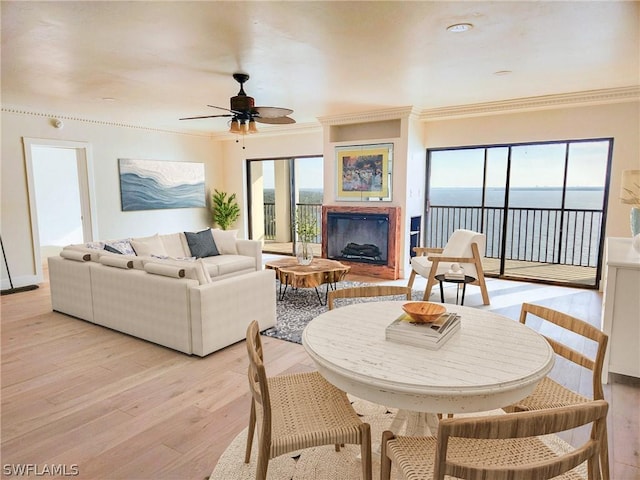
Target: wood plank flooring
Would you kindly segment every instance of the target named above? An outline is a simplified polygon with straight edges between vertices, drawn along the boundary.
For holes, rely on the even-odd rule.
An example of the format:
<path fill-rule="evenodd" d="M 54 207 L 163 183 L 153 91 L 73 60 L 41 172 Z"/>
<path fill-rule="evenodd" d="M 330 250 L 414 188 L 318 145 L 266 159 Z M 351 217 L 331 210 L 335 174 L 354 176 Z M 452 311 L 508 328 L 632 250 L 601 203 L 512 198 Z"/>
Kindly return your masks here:
<path fill-rule="evenodd" d="M 203 480 L 209 476 L 222 452 L 248 422 L 249 399 L 246 381 L 246 349 L 242 342 L 203 358 L 192 357 L 52 311 L 48 283 L 36 290 L 1 297 L 1 379 L 2 413 L 1 449 L 4 478 L 10 478 L 7 468 L 21 464 L 35 464 L 40 471 L 47 466 L 66 465 L 67 471 L 77 465 L 79 479 L 155 479 Z M 613 478 L 617 480 L 639 480 L 640 387 L 636 381 L 606 384 L 605 395 L 610 404 L 609 436 Z M 302 346 L 267 337 L 263 337 L 269 375 L 314 369 Z M 601 303 L 596 292 L 590 291 L 584 296 L 553 297 L 552 307 L 599 322 Z M 513 284 L 524 300 L 528 298 L 526 284 Z M 505 307 L 500 313 L 512 316 L 518 312 L 514 307 Z M 370 278 L 350 276 L 351 281 L 376 281 Z M 580 388 L 590 388 L 582 382 Z"/>

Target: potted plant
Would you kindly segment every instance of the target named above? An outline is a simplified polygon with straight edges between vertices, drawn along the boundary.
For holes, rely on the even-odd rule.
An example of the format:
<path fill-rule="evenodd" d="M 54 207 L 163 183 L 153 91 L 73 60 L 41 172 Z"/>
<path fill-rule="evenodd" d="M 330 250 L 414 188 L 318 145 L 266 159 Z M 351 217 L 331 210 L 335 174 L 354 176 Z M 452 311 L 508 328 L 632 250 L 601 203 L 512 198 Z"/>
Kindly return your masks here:
<path fill-rule="evenodd" d="M 295 231 L 297 235 L 296 252 L 296 258 L 301 265 L 309 265 L 313 259 L 313 251 L 310 242 L 315 239 L 318 234 L 318 225 L 316 216 L 309 213 L 304 213 L 298 209 L 296 213 Z"/>
<path fill-rule="evenodd" d="M 226 230 L 240 217 L 240 209 L 236 199 L 236 193 L 229 195 L 225 192 L 219 192 L 216 188 L 212 197 L 212 217 L 215 224 L 219 225 L 222 230 Z"/>

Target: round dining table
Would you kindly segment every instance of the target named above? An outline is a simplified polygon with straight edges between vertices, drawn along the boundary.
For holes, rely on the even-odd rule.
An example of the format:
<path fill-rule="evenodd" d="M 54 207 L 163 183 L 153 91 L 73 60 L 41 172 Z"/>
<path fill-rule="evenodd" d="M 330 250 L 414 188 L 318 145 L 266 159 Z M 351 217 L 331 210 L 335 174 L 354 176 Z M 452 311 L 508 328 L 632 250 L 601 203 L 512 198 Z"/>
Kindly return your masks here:
<path fill-rule="evenodd" d="M 311 320 L 302 333 L 303 346 L 325 378 L 343 391 L 378 404 L 416 412 L 445 413 L 466 413 L 487 411 L 510 405 L 530 394 L 538 383 L 554 366 L 554 353 L 550 345 L 541 335 L 519 322 L 489 311 L 447 304 L 447 311 L 459 313 L 461 322 L 460 329 L 436 350 L 385 340 L 385 328 L 403 314 L 402 301 L 377 301 L 347 305 L 326 312 Z"/>

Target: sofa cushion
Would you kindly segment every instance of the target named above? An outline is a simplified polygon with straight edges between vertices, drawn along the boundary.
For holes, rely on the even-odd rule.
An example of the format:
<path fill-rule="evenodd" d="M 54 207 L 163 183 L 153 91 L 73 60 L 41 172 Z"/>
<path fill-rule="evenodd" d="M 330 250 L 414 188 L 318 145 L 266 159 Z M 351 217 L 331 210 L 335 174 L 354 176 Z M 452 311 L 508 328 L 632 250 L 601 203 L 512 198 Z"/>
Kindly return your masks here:
<path fill-rule="evenodd" d="M 105 248 L 107 245 L 110 247 L 125 255 L 135 255 L 136 253 L 133 248 L 130 242 L 130 239 L 124 239 L 122 240 L 117 240 L 113 241 L 105 242 Z"/>
<path fill-rule="evenodd" d="M 206 265 L 203 261 L 203 259 L 198 259 L 195 263 L 194 267 L 194 271 L 198 280 L 201 285 L 206 284 L 211 282 L 211 278 Z"/>
<path fill-rule="evenodd" d="M 180 232 L 178 233 L 161 235 L 159 236 L 164 246 L 164 249 L 168 257 L 179 258 L 190 257 L 191 255 L 184 233 Z"/>
<path fill-rule="evenodd" d="M 190 251 L 191 255 L 201 258 L 220 255 L 210 229 L 207 229 L 199 232 L 184 232 Z"/>
<path fill-rule="evenodd" d="M 164 245 L 158 234 L 154 235 L 154 236 L 132 239 L 131 243 L 136 255 L 143 256 L 155 255 L 159 256 L 163 256 L 167 255 Z"/>
<path fill-rule="evenodd" d="M 237 255 L 219 255 L 221 256 L 212 257 L 204 259 L 204 263 L 208 266 L 208 270 L 211 276 L 211 277 L 227 275 L 228 274 L 250 269 L 255 271 L 255 259 L 252 257 Z"/>
<path fill-rule="evenodd" d="M 236 241 L 238 230 L 230 230 L 212 229 L 212 234 L 216 245 L 220 254 L 227 255 L 227 254 L 236 255 L 238 254 L 237 246 Z"/>

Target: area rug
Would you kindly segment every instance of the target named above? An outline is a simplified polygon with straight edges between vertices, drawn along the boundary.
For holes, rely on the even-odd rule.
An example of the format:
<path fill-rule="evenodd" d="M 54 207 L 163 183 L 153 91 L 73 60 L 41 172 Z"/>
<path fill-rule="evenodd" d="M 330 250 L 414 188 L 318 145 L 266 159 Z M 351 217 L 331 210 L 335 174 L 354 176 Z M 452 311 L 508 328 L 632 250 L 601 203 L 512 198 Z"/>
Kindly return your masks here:
<path fill-rule="evenodd" d="M 320 304 L 316 291 L 312 288 L 301 288 L 294 290 L 289 287 L 286 292 L 283 300 L 279 300 L 280 284 L 276 280 L 276 326 L 263 331 L 261 334 L 300 344 L 302 332 L 311 319 L 328 310 L 328 306 Z M 377 301 L 377 298 L 358 298 L 354 299 L 338 299 L 340 305 L 370 301 Z M 338 283 L 337 289 L 368 285 L 367 283 L 346 281 Z M 424 291 L 412 290 L 412 300 L 422 300 Z M 325 286 L 318 287 L 323 304 L 325 301 Z M 385 300 L 403 300 L 404 296 L 390 296 L 381 298 Z"/>
<path fill-rule="evenodd" d="M 267 480 L 355 480 L 361 478 L 360 448 L 356 445 L 346 445 L 337 453 L 332 445 L 306 449 L 277 457 L 269 462 Z M 247 429 L 244 429 L 232 442 L 220 458 L 209 480 L 251 480 L 255 478 L 257 455 L 257 438 L 254 439 L 250 463 L 244 464 Z M 382 432 L 390 427 L 397 410 L 391 409 L 350 396 L 354 407 L 363 420 L 371 425 L 372 443 L 372 467 L 373 473 L 372 478 L 376 479 L 380 477 L 379 456 L 379 445 Z M 572 448 L 556 435 L 550 435 L 542 438 L 549 448 L 557 452 L 566 452 Z M 582 466 L 576 468 L 576 479 L 586 479 L 586 469 Z M 484 414 L 495 414 L 503 412 L 499 411 L 484 412 Z M 398 433 L 402 434 L 407 428 L 405 424 Z M 394 471 L 391 479 L 398 479 Z M 415 425 L 409 425 L 408 428 L 415 429 Z"/>
<path fill-rule="evenodd" d="M 598 295 L 596 291 L 557 286 L 491 279 L 486 279 L 491 301 L 491 305 L 483 305 L 480 290 L 476 287 L 466 293 L 464 305 L 483 310 L 490 310 L 518 321 L 523 301 L 554 307 L 554 300 L 562 296 L 565 302 L 568 295 L 572 296 L 576 302 L 587 301 Z M 302 331 L 309 321 L 318 315 L 328 310 L 328 307 L 320 305 L 315 289 L 299 289 L 294 291 L 289 288 L 283 300 L 278 300 L 279 286 L 277 280 L 275 290 L 277 315 L 276 326 L 266 330 L 262 334 L 300 344 Z M 338 299 L 338 306 L 369 301 L 388 300 L 405 300 L 401 295 L 397 297 Z M 447 285 L 444 289 L 446 303 L 455 303 L 456 295 L 456 286 Z M 338 283 L 337 289 L 367 285 L 367 283 L 346 281 Z M 423 299 L 424 290 L 412 290 L 412 299 L 419 302 Z M 437 286 L 432 290 L 431 301 L 440 302 L 440 296 Z M 321 289 L 321 295 L 324 303 L 324 285 Z"/>

